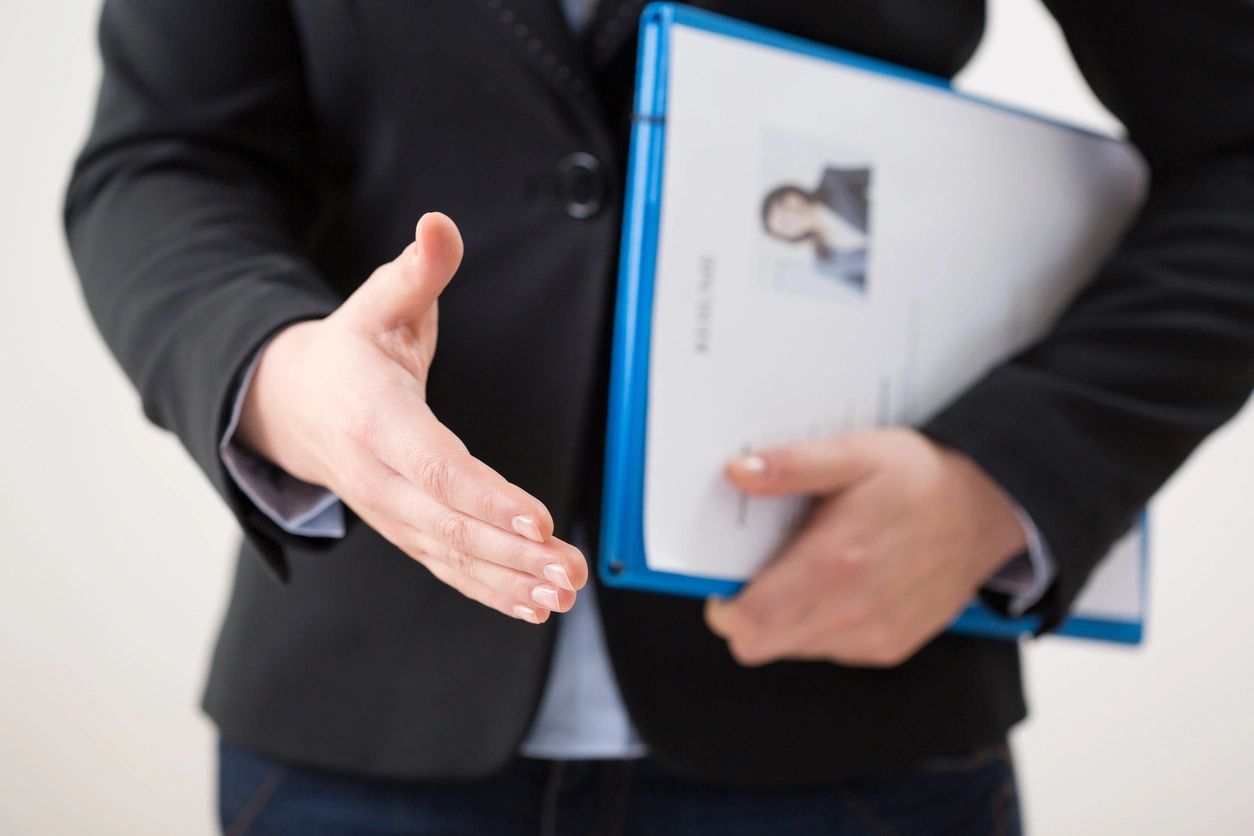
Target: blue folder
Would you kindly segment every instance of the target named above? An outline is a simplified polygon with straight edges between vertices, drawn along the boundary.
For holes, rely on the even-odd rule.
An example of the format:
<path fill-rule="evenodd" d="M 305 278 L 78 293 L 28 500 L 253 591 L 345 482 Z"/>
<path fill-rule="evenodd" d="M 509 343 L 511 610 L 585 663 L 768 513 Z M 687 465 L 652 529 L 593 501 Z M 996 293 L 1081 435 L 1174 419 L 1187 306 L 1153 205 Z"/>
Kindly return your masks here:
<path fill-rule="evenodd" d="M 690 597 L 733 596 L 745 581 L 685 575 L 650 569 L 645 553 L 644 520 L 645 449 L 653 284 L 656 265 L 666 132 L 670 34 L 674 26 L 685 26 L 892 76 L 905 82 L 944 89 L 953 95 L 976 98 L 953 90 L 946 79 L 679 4 L 665 2 L 648 4 L 641 15 L 634 105 L 613 338 L 599 568 L 600 579 L 609 586 Z M 1106 616 L 1072 615 L 1055 632 L 1066 636 L 1135 645 L 1143 640 L 1145 585 L 1142 579 L 1140 592 L 1142 618 L 1134 620 Z M 949 627 L 954 632 L 1013 640 L 1041 629 L 1039 617 L 1005 618 L 975 600 Z M 1148 519 L 1144 512 L 1139 518 L 1141 577 L 1145 578 L 1148 558 Z M 1000 107 L 1037 120 L 1042 117 L 979 99 L 989 107 Z"/>

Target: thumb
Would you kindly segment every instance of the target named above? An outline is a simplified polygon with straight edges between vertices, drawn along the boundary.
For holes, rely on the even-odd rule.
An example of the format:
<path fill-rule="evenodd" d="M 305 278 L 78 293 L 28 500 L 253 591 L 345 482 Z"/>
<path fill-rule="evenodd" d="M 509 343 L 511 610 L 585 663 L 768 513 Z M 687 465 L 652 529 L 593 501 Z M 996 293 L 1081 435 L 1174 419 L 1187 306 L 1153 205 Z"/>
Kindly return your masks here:
<path fill-rule="evenodd" d="M 421 322 L 453 276 L 461 262 L 463 246 L 459 231 L 451 219 L 441 213 L 432 212 L 423 215 L 417 223 L 414 241 L 394 260 L 382 265 L 351 295 L 342 308 L 345 316 L 355 324 L 374 330 L 386 330 L 401 324 Z"/>
<path fill-rule="evenodd" d="M 828 494 L 843 490 L 872 472 L 881 460 L 882 446 L 879 432 L 869 431 L 838 436 L 820 441 L 779 447 L 755 453 L 729 462 L 726 468 L 728 478 L 739 489 L 747 493 L 766 495 L 808 494 L 813 495 Z"/>

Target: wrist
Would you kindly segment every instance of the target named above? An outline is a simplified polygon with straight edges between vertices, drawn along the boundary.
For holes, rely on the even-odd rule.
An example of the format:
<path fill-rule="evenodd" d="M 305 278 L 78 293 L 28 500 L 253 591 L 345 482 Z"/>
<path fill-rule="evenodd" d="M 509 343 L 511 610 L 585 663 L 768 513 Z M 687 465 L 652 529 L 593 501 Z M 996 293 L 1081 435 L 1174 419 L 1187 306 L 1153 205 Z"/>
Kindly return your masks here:
<path fill-rule="evenodd" d="M 275 334 L 262 349 L 243 400 L 235 440 L 253 453 L 277 465 L 292 475 L 309 482 L 320 483 L 313 462 L 300 440 L 302 424 L 294 407 L 299 399 L 298 373 L 301 368 L 307 367 L 307 346 L 318 325 L 318 321 L 303 321 L 287 326 Z"/>
<path fill-rule="evenodd" d="M 967 497 L 977 545 L 978 559 L 975 567 L 976 581 L 979 585 L 998 571 L 1008 562 L 1028 548 L 1027 535 L 1013 502 L 1001 487 L 973 460 L 959 451 L 949 448 L 941 449 Z"/>

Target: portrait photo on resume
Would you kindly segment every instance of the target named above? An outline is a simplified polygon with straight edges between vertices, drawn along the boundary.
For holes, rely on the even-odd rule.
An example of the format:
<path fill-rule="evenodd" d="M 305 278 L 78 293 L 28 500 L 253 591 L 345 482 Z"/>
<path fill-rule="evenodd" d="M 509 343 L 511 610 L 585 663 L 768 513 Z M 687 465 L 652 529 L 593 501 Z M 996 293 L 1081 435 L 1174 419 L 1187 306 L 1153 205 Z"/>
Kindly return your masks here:
<path fill-rule="evenodd" d="M 828 298 L 856 300 L 863 298 L 868 290 L 868 269 L 871 168 L 865 161 L 818 142 L 780 135 L 768 135 L 764 144 L 763 195 L 757 209 L 763 236 L 762 279 L 775 290 Z"/>

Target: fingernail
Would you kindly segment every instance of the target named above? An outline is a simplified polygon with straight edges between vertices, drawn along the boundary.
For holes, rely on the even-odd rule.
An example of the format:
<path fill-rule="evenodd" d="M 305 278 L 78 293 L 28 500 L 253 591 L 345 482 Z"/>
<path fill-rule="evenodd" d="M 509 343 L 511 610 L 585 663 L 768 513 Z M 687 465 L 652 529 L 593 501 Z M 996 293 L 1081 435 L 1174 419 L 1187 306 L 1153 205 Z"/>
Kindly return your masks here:
<path fill-rule="evenodd" d="M 511 525 L 515 532 L 535 542 L 543 542 L 543 538 L 534 519 L 531 515 L 517 515 L 511 519 Z"/>
<path fill-rule="evenodd" d="M 554 563 L 546 565 L 543 570 L 543 575 L 557 586 L 570 591 L 576 591 L 572 583 L 566 570 L 562 565 Z"/>
<path fill-rule="evenodd" d="M 516 617 L 534 624 L 539 624 L 539 618 L 536 612 L 532 608 L 521 605 L 517 605 L 513 607 L 513 612 Z"/>
<path fill-rule="evenodd" d="M 767 468 L 767 462 L 761 455 L 750 455 L 739 460 L 739 466 L 744 470 L 750 473 L 757 474 L 761 474 L 765 472 Z"/>
<path fill-rule="evenodd" d="M 550 586 L 546 585 L 537 585 L 532 592 L 531 599 L 541 606 L 551 611 L 555 611 L 559 609 L 560 605 L 558 599 L 557 590 Z"/>

